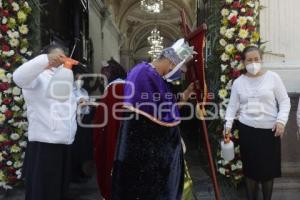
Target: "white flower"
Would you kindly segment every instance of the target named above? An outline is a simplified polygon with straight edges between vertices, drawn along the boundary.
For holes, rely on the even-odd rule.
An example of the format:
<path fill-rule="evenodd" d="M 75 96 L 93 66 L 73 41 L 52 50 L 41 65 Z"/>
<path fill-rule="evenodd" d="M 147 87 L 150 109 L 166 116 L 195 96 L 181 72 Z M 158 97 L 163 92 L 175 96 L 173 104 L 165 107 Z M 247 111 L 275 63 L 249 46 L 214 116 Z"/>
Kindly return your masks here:
<path fill-rule="evenodd" d="M 231 170 L 234 171 L 238 168 L 233 164 L 231 166 Z"/>
<path fill-rule="evenodd" d="M 239 62 L 235 60 L 230 63 L 231 68 L 235 68 L 238 64 Z"/>
<path fill-rule="evenodd" d="M 225 34 L 225 36 L 229 39 L 231 39 L 233 37 L 235 29 L 233 28 L 229 29 L 228 29 Z"/>
<path fill-rule="evenodd" d="M 10 87 L 8 90 L 4 91 L 4 93 L 9 94 L 13 93 L 12 92 L 12 89 Z"/>
<path fill-rule="evenodd" d="M 32 51 L 28 51 L 27 54 L 29 56 L 33 55 L 32 54 Z"/>
<path fill-rule="evenodd" d="M 227 84 L 225 88 L 228 90 L 230 90 L 232 86 L 232 80 L 230 80 Z"/>
<path fill-rule="evenodd" d="M 235 153 L 240 153 L 240 147 L 239 146 L 235 148 Z"/>
<path fill-rule="evenodd" d="M 27 146 L 27 142 L 25 141 L 23 141 L 19 143 L 20 146 L 26 148 Z"/>
<path fill-rule="evenodd" d="M 15 38 L 12 38 L 9 42 L 9 44 L 13 47 L 17 47 L 19 44 L 19 40 Z"/>
<path fill-rule="evenodd" d="M 232 0 L 226 0 L 227 5 L 228 4 L 230 4 L 234 1 Z"/>
<path fill-rule="evenodd" d="M 250 16 L 248 16 L 247 19 L 249 22 L 253 22 L 254 20 L 254 18 Z"/>
<path fill-rule="evenodd" d="M 223 17 L 227 17 L 225 16 L 229 15 L 229 10 L 225 8 L 221 10 L 221 13 Z"/>
<path fill-rule="evenodd" d="M 16 112 L 20 110 L 20 108 L 16 105 L 14 105 L 11 109 L 13 110 L 11 111 L 16 111 Z"/>
<path fill-rule="evenodd" d="M 0 0 L 0 8 L 2 8 L 3 7 L 2 0 Z"/>
<path fill-rule="evenodd" d="M 226 112 L 225 111 L 222 107 L 219 111 L 220 118 L 222 119 L 226 118 L 225 117 Z"/>
<path fill-rule="evenodd" d="M 19 32 L 15 31 L 12 33 L 14 38 L 19 38 L 20 36 Z"/>
<path fill-rule="evenodd" d="M 13 140 L 18 140 L 20 137 L 20 135 L 16 133 L 14 133 L 10 135 L 10 138 Z"/>
<path fill-rule="evenodd" d="M 223 89 L 219 90 L 219 97 L 223 99 L 225 99 L 228 94 L 227 90 L 226 89 Z"/>
<path fill-rule="evenodd" d="M 28 59 L 24 58 L 22 58 L 22 63 L 24 63 L 28 61 Z"/>
<path fill-rule="evenodd" d="M 245 13 L 247 11 L 245 10 L 247 9 L 243 8 L 242 7 L 241 12 Z"/>
<path fill-rule="evenodd" d="M 227 44 L 226 40 L 222 39 L 219 41 L 219 42 L 221 46 L 225 47 Z"/>
<path fill-rule="evenodd" d="M 4 17 L 2 19 L 2 24 L 6 24 L 7 23 L 7 19 L 8 18 Z"/>
<path fill-rule="evenodd" d="M 6 105 L 2 105 L 0 108 L 0 111 L 3 113 L 5 113 L 7 110 L 8 109 Z"/>
<path fill-rule="evenodd" d="M 228 65 L 221 64 L 221 67 L 223 73 L 226 69 L 227 69 Z"/>
<path fill-rule="evenodd" d="M 224 25 L 222 28 L 221 26 L 220 33 L 221 35 L 225 35 L 227 31 L 227 29 Z"/>
<path fill-rule="evenodd" d="M 221 82 L 225 83 L 226 81 L 226 75 L 222 75 L 220 79 L 221 81 Z"/>
<path fill-rule="evenodd" d="M 14 11 L 18 11 L 20 8 L 18 4 L 14 2 L 10 5 L 12 5 Z"/>
<path fill-rule="evenodd" d="M 12 161 L 8 161 L 5 163 L 9 166 L 11 166 L 13 164 Z"/>
<path fill-rule="evenodd" d="M 240 62 L 237 67 L 238 70 L 241 70 L 245 68 L 243 63 L 241 62 Z"/>
<path fill-rule="evenodd" d="M 18 161 L 16 162 L 15 162 L 13 166 L 15 167 L 13 168 L 19 168 L 23 166 L 23 163 Z"/>
<path fill-rule="evenodd" d="M 14 96 L 15 95 L 16 97 L 16 95 L 20 95 L 21 93 L 21 89 L 17 87 L 14 87 L 12 92 Z"/>
<path fill-rule="evenodd" d="M 228 44 L 225 48 L 226 53 L 231 54 L 232 54 L 235 49 L 234 45 L 232 44 Z"/>
<path fill-rule="evenodd" d="M 224 169 L 226 168 L 219 168 L 219 173 L 223 175 L 225 175 L 226 170 Z"/>
<path fill-rule="evenodd" d="M 244 29 L 241 29 L 239 32 L 239 37 L 243 39 L 247 38 L 249 34 L 248 30 Z"/>
<path fill-rule="evenodd" d="M 222 165 L 224 166 L 228 164 L 230 162 L 226 160 L 222 160 Z"/>
<path fill-rule="evenodd" d="M 250 0 L 247 4 L 249 7 L 254 8 L 255 6 L 255 4 L 251 1 Z"/>
<path fill-rule="evenodd" d="M 237 49 L 241 52 L 243 52 L 244 48 L 245 50 L 245 45 L 243 43 L 239 43 L 237 46 Z"/>
<path fill-rule="evenodd" d="M 246 24 L 247 24 L 247 17 L 239 17 L 238 20 L 238 25 L 243 26 Z"/>
<path fill-rule="evenodd" d="M 24 98 L 18 97 L 20 96 L 15 96 L 14 98 L 15 102 L 16 100 L 17 102 L 22 100 Z"/>
<path fill-rule="evenodd" d="M 221 60 L 225 62 L 229 60 L 230 58 L 228 54 L 224 53 L 221 55 Z"/>
<path fill-rule="evenodd" d="M 24 7 L 29 8 L 29 6 L 28 2 L 25 2 L 24 5 Z"/>
<path fill-rule="evenodd" d="M 242 161 L 239 160 L 239 162 L 238 160 L 236 164 L 238 169 L 242 169 L 243 166 Z"/>
<path fill-rule="evenodd" d="M 21 25 L 19 28 L 20 33 L 25 34 L 27 34 L 29 31 L 28 27 L 26 26 L 28 25 Z"/>

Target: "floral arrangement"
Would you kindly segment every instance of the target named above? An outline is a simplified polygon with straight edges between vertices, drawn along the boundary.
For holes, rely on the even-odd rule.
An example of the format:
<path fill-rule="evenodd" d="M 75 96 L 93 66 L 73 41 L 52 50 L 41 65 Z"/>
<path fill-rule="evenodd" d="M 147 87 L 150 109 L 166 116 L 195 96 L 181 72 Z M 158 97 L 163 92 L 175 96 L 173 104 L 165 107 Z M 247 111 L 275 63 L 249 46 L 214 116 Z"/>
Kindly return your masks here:
<path fill-rule="evenodd" d="M 245 48 L 250 45 L 258 45 L 260 40 L 260 35 L 258 31 L 258 20 L 260 7 L 259 0 L 224 0 L 224 4 L 221 11 L 222 18 L 220 32 L 220 38 L 219 42 L 221 51 L 221 69 L 222 73 L 220 78 L 221 84 L 219 92 L 219 97 L 221 101 L 219 113 L 221 118 L 224 119 L 230 95 L 230 91 L 233 80 L 240 76 L 241 72 L 244 68 L 241 58 L 241 54 Z M 233 129 L 232 139 L 235 144 L 235 158 L 232 162 L 227 162 L 221 158 L 220 153 L 218 153 L 218 161 L 217 161 L 219 173 L 227 177 L 232 179 L 234 183 L 239 183 L 243 176 L 242 171 L 242 163 L 240 159 L 240 151 L 237 142 L 239 136 L 238 131 Z"/>
<path fill-rule="evenodd" d="M 20 183 L 22 175 L 21 169 L 23 165 L 24 153 L 26 147 L 27 125 L 25 114 L 24 100 L 20 89 L 12 82 L 12 74 L 15 69 L 28 60 L 32 53 L 29 49 L 29 43 L 28 39 L 29 29 L 27 23 L 29 14 L 31 13 L 31 8 L 27 1 L 23 0 L 0 0 L 0 83 L 0 188 L 11 189 Z"/>

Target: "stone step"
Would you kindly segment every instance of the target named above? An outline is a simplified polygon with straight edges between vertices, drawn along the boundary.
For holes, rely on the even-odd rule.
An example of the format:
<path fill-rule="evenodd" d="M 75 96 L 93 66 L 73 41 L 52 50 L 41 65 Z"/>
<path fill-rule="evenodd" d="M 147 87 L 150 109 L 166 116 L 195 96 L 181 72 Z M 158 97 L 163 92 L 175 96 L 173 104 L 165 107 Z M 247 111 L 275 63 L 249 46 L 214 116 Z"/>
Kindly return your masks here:
<path fill-rule="evenodd" d="M 274 191 L 278 191 L 291 190 L 299 191 L 299 195 L 300 193 L 300 177 L 284 177 L 276 179 L 275 178 L 274 187 Z"/>

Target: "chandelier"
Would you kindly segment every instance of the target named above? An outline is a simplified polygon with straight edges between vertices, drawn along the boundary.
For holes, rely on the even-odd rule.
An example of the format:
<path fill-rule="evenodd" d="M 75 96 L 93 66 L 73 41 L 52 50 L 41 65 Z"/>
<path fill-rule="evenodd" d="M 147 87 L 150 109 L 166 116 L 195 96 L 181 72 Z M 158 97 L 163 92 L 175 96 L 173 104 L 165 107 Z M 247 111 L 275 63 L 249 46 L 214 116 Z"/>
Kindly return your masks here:
<path fill-rule="evenodd" d="M 150 36 L 147 38 L 150 45 L 150 51 L 148 51 L 148 54 L 153 58 L 151 59 L 156 59 L 163 49 L 163 44 L 162 46 L 163 41 L 163 37 L 161 36 L 160 35 L 160 31 L 156 28 L 154 28 L 151 32 Z"/>
<path fill-rule="evenodd" d="M 143 10 L 150 13 L 160 13 L 163 9 L 163 0 L 141 0 L 140 5 L 142 10 Z"/>

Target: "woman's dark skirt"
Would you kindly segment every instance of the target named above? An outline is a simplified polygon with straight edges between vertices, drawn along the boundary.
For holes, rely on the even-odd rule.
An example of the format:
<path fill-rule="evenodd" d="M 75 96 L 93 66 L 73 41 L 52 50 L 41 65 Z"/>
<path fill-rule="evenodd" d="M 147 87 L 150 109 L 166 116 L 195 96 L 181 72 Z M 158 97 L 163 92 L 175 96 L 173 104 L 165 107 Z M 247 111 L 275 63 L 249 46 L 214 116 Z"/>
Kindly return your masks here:
<path fill-rule="evenodd" d="M 264 129 L 254 128 L 246 125 L 240 122 L 238 122 L 239 135 L 240 139 L 239 139 L 241 155 L 242 160 L 243 164 L 243 172 L 245 176 L 251 179 L 258 181 L 267 181 L 274 178 L 281 176 L 281 141 L 280 137 L 275 137 L 275 132 L 272 131 L 272 129 Z"/>
<path fill-rule="evenodd" d="M 54 144 L 38 142 L 29 142 L 26 151 L 24 167 L 25 183 L 26 195 L 25 200 L 61 200 L 67 196 L 69 179 L 70 166 L 71 146 L 62 144 Z"/>
<path fill-rule="evenodd" d="M 181 200 L 183 187 L 184 175 L 184 166 L 179 127 L 174 127 L 170 128 L 161 126 L 154 123 L 148 119 L 140 115 L 138 120 L 134 119 L 124 121 L 121 126 L 113 172 L 112 200 Z"/>

